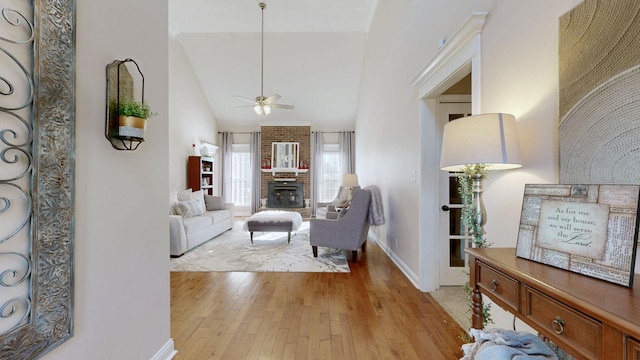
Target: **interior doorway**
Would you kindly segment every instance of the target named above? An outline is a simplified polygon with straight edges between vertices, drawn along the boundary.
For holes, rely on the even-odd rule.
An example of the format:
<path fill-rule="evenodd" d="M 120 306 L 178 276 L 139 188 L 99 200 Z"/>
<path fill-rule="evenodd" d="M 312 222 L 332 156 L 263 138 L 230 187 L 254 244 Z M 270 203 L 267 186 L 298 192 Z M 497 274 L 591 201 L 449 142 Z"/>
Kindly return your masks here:
<path fill-rule="evenodd" d="M 452 86 L 470 74 L 471 86 L 471 114 L 480 113 L 481 65 L 481 34 L 488 13 L 474 13 L 465 21 L 457 31 L 422 69 L 411 82 L 418 89 L 419 105 L 421 167 L 419 204 L 420 212 L 419 286 L 422 291 L 432 291 L 440 287 L 440 265 L 441 243 L 440 239 L 441 229 L 440 177 L 441 173 L 439 164 L 442 129 L 438 121 L 439 98 Z"/>
<path fill-rule="evenodd" d="M 468 264 L 465 249 L 470 246 L 471 238 L 461 220 L 461 216 L 463 204 L 458 188 L 458 180 L 457 173 L 440 171 L 439 196 L 441 205 L 439 247 L 440 251 L 439 262 L 439 280 L 440 286 L 455 285 L 463 285 L 468 279 Z M 439 98 L 438 105 L 438 132 L 441 139 L 444 125 L 459 118 L 471 115 L 471 95 L 452 96 L 446 95 Z M 470 75 L 464 78 L 470 82 Z"/>

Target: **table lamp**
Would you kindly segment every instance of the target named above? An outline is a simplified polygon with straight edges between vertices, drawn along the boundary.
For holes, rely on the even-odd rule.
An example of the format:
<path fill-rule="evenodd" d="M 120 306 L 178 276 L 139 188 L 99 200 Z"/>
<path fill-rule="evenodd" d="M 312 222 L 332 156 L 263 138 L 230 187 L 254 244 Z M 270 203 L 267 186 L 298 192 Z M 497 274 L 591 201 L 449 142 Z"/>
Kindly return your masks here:
<path fill-rule="evenodd" d="M 453 172 L 463 172 L 467 166 L 486 165 L 488 171 L 514 169 L 522 166 L 515 118 L 512 114 L 496 113 L 489 113 L 460 118 L 449 122 L 444 127 L 440 165 L 441 170 Z M 481 197 L 483 174 L 474 173 L 472 177 L 473 202 L 475 207 L 477 228 L 481 230 L 486 222 L 486 215 Z M 482 236 L 482 233 L 476 235 Z"/>
<path fill-rule="evenodd" d="M 357 174 L 344 174 L 342 180 L 342 184 L 341 184 L 343 188 L 348 188 L 349 190 L 349 202 L 350 202 L 353 196 L 353 192 L 354 188 L 359 188 L 359 186 Z"/>

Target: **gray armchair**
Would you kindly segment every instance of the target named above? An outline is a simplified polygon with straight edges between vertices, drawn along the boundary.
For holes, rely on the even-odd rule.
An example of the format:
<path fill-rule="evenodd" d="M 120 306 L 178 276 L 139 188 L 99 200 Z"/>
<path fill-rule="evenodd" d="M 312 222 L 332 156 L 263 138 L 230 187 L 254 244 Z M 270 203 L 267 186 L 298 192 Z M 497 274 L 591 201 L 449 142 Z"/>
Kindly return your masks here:
<path fill-rule="evenodd" d="M 363 252 L 366 247 L 367 236 L 369 228 L 368 215 L 371 198 L 371 192 L 360 189 L 355 189 L 351 203 L 348 209 L 343 210 L 336 220 L 310 219 L 310 243 L 312 247 L 314 258 L 318 255 L 317 247 L 319 246 L 349 250 L 352 250 L 352 261 L 357 262 L 357 250 L 361 247 Z"/>

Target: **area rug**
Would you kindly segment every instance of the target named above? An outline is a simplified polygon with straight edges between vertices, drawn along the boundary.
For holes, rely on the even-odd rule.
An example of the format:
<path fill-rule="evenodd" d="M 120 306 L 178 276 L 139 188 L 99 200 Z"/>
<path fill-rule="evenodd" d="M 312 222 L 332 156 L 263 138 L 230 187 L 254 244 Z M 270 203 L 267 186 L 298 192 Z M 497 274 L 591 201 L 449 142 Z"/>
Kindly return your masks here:
<path fill-rule="evenodd" d="M 314 259 L 309 241 L 309 221 L 302 223 L 298 231 L 291 234 L 291 242 L 287 244 L 287 233 L 254 232 L 254 243 L 251 243 L 249 233 L 242 230 L 242 222 L 236 222 L 234 228 L 207 242 L 189 251 L 179 258 L 170 258 L 170 271 L 205 272 L 228 272 L 232 271 L 245 272 L 350 272 L 345 252 L 343 250 L 318 247 L 318 257 Z"/>

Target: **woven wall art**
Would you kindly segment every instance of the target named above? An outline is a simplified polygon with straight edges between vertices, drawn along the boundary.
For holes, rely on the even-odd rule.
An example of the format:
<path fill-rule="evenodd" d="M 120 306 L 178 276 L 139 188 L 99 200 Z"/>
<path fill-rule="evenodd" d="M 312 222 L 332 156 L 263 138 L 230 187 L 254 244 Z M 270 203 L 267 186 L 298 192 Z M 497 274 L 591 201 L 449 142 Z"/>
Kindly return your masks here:
<path fill-rule="evenodd" d="M 559 103 L 560 125 L 560 182 L 564 184 L 640 184 L 640 0 L 586 0 L 560 18 L 560 41 L 559 46 L 560 68 L 560 99 Z"/>

